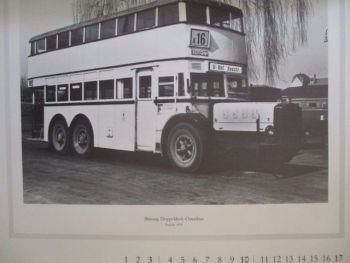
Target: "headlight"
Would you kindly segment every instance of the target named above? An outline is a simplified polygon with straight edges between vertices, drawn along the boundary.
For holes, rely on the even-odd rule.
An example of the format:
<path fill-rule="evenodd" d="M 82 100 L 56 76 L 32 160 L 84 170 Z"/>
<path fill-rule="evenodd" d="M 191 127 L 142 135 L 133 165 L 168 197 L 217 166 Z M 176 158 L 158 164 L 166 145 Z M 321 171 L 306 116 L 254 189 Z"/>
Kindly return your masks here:
<path fill-rule="evenodd" d="M 267 126 L 265 129 L 265 133 L 270 136 L 273 136 L 274 134 L 274 127 L 271 125 Z"/>

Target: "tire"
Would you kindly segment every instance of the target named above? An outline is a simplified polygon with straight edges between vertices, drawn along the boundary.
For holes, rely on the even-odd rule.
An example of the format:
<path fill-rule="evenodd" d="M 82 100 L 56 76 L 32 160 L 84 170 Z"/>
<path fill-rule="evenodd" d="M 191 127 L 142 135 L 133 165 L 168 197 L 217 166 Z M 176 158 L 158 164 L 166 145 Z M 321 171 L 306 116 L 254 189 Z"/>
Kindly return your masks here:
<path fill-rule="evenodd" d="M 93 134 L 91 126 L 86 120 L 78 120 L 73 126 L 71 129 L 71 147 L 74 153 L 75 154 L 82 157 L 89 157 L 93 149 Z"/>
<path fill-rule="evenodd" d="M 69 150 L 69 140 L 70 142 L 69 131 L 66 123 L 63 119 L 59 119 L 55 121 L 54 122 L 50 130 L 49 137 L 49 145 L 51 150 L 60 154 L 67 154 Z"/>
<path fill-rule="evenodd" d="M 186 123 L 179 123 L 172 128 L 169 133 L 167 140 L 167 155 L 168 159 L 173 167 L 180 171 L 185 172 L 195 172 L 199 170 L 203 162 L 205 155 L 205 138 L 204 133 L 194 127 L 190 124 Z"/>

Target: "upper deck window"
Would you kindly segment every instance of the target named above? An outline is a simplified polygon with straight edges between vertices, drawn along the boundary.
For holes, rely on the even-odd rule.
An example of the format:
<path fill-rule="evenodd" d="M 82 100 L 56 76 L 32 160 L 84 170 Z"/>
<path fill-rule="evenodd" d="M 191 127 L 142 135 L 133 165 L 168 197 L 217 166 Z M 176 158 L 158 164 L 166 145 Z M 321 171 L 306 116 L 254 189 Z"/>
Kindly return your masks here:
<path fill-rule="evenodd" d="M 230 28 L 230 12 L 227 10 L 222 8 L 218 8 L 210 7 L 210 24 L 216 26 L 227 28 Z"/>
<path fill-rule="evenodd" d="M 177 3 L 175 4 L 173 4 L 159 7 L 158 10 L 158 26 L 173 24 L 179 21 L 179 8 Z"/>
<path fill-rule="evenodd" d="M 90 42 L 98 40 L 99 30 L 99 24 L 96 24 L 88 26 L 85 29 L 85 42 Z"/>
<path fill-rule="evenodd" d="M 234 15 L 231 19 L 231 27 L 230 25 L 231 29 L 232 29 L 239 32 L 243 32 L 243 26 L 242 17 L 234 17 Z"/>
<path fill-rule="evenodd" d="M 225 28 L 229 28 L 236 31 L 241 32 L 243 32 L 242 23 L 242 19 L 241 15 L 230 12 L 224 8 L 210 7 L 210 23 L 211 25 Z"/>
<path fill-rule="evenodd" d="M 56 49 L 56 35 L 51 36 L 47 37 L 47 51 L 51 51 Z"/>
<path fill-rule="evenodd" d="M 137 13 L 137 30 L 140 30 L 150 28 L 154 26 L 155 26 L 155 9 L 149 9 L 151 10 L 147 10 Z"/>
<path fill-rule="evenodd" d="M 187 20 L 189 23 L 202 24 L 206 24 L 207 22 L 206 10 L 206 6 L 204 5 L 199 4 L 195 3 L 190 3 L 188 2 L 186 6 Z"/>
<path fill-rule="evenodd" d="M 84 28 L 77 28 L 79 29 L 72 30 L 71 33 L 71 46 L 73 46 L 78 45 L 83 43 L 84 32 Z"/>
<path fill-rule="evenodd" d="M 113 18 L 113 20 L 109 20 L 107 21 L 101 22 L 101 27 L 100 38 L 103 39 L 115 36 L 116 26 L 116 22 Z"/>
<path fill-rule="evenodd" d="M 65 48 L 69 46 L 69 31 L 64 32 L 60 33 L 58 35 L 58 48 L 60 49 Z"/>
<path fill-rule="evenodd" d="M 41 53 L 46 51 L 46 46 L 45 39 L 41 39 L 37 41 L 36 42 L 36 53 Z"/>
<path fill-rule="evenodd" d="M 30 53 L 31 55 L 35 55 L 35 42 L 32 42 L 30 43 L 31 47 L 31 52 Z"/>
<path fill-rule="evenodd" d="M 129 15 L 118 18 L 118 34 L 120 35 L 130 33 L 134 31 L 134 14 L 130 14 L 132 15 Z"/>

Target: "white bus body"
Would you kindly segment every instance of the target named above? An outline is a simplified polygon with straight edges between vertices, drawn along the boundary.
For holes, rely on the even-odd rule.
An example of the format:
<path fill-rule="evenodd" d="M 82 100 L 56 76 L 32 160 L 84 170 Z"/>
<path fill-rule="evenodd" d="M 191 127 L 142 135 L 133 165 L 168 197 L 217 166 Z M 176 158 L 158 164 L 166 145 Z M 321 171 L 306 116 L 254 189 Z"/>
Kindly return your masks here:
<path fill-rule="evenodd" d="M 274 142 L 268 145 L 281 151 L 286 149 L 286 156 L 291 157 L 298 149 L 299 110 L 292 105 L 280 105 L 276 103 L 253 103 L 245 102 L 247 98 L 247 62 L 241 10 L 211 1 L 184 1 L 168 0 L 159 2 L 112 17 L 87 22 L 47 33 L 31 39 L 31 54 L 29 58 L 28 73 L 29 85 L 34 89 L 37 112 L 42 118 L 35 127 L 33 134 L 50 143 L 51 147 L 58 152 L 66 153 L 70 147 L 79 155 L 86 155 L 95 147 L 131 151 L 145 151 L 162 154 L 168 158 L 175 167 L 185 171 L 196 171 L 204 161 L 208 144 L 219 144 L 220 138 L 230 137 L 242 142 L 241 138 L 249 138 L 251 147 L 259 148 L 264 140 L 261 135 L 275 137 Z M 287 134 L 279 133 L 279 138 L 275 135 L 276 118 L 278 114 L 284 118 L 292 117 L 296 127 Z M 172 23 L 160 25 L 163 18 L 159 14 L 174 11 L 179 12 Z M 126 16 L 133 25 L 128 33 L 120 33 L 118 24 L 125 23 Z M 115 33 L 105 39 L 101 39 L 103 26 L 108 26 L 111 31 L 115 27 Z M 191 18 L 190 9 L 197 7 L 203 11 L 201 24 L 200 13 Z M 213 22 L 226 14 L 228 20 Z M 142 28 L 143 23 L 151 23 L 150 28 Z M 148 22 L 142 22 L 143 16 L 148 17 Z M 81 34 L 81 43 L 75 44 Z M 149 19 L 154 13 L 154 23 Z M 91 31 L 97 34 L 94 40 Z M 280 130 L 286 130 L 279 123 Z M 191 19 L 197 19 L 194 24 Z M 231 143 L 233 149 L 236 143 Z"/>

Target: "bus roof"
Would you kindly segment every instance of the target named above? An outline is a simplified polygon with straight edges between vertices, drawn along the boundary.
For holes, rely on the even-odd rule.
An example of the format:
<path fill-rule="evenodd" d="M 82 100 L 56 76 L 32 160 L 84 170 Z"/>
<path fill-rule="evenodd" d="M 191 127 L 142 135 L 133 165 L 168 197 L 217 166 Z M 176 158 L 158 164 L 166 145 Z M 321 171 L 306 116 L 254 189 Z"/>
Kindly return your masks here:
<path fill-rule="evenodd" d="M 126 15 L 131 14 L 148 9 L 160 6 L 168 5 L 168 4 L 180 2 L 188 2 L 201 4 L 224 8 L 228 9 L 232 12 L 242 17 L 242 12 L 240 9 L 233 6 L 225 3 L 212 0 L 156 0 L 152 2 L 141 6 L 135 7 L 106 16 L 101 17 L 78 23 L 47 32 L 33 37 L 28 41 L 30 42 L 35 41 L 43 38 L 63 32 L 76 29 L 82 27 L 93 24 L 112 19 Z"/>

